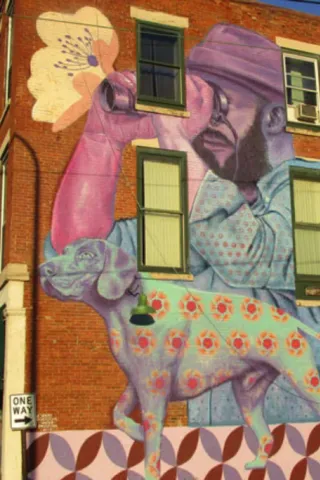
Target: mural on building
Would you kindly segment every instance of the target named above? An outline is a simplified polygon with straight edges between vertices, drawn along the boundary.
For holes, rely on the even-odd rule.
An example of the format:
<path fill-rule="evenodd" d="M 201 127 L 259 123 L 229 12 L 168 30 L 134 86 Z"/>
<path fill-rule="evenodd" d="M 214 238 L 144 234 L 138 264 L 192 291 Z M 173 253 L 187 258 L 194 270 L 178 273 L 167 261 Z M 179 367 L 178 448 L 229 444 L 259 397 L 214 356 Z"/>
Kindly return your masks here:
<path fill-rule="evenodd" d="M 83 301 L 91 306 L 104 318 L 114 358 L 125 372 L 128 378 L 128 384 L 114 409 L 114 421 L 117 427 L 129 435 L 132 439 L 145 442 L 146 479 L 158 479 L 160 472 L 160 449 L 161 437 L 168 402 L 189 399 L 231 380 L 238 406 L 247 424 L 254 432 L 259 441 L 256 459 L 246 464 L 247 469 L 264 468 L 273 445 L 273 439 L 263 413 L 264 400 L 268 388 L 281 373 L 291 380 L 297 394 L 307 399 L 320 417 L 320 379 L 310 346 L 299 330 L 320 340 L 320 335 L 283 310 L 256 299 L 233 294 L 228 296 L 192 289 L 159 280 L 144 278 L 141 286 L 135 258 L 108 241 L 95 239 L 82 239 L 69 244 L 62 255 L 55 256 L 40 267 L 42 286 L 48 294 L 61 300 Z M 152 303 L 159 302 L 155 324 L 145 327 L 138 327 L 129 323 L 130 311 L 137 303 L 136 296 L 141 291 L 148 295 Z M 142 412 L 142 426 L 128 417 L 139 401 Z"/>
<path fill-rule="evenodd" d="M 264 468 L 272 449 L 272 437 L 267 423 L 314 421 L 320 417 L 320 383 L 317 369 L 320 359 L 318 309 L 297 307 L 295 303 L 289 172 L 289 166 L 295 159 L 291 135 L 285 132 L 286 119 L 280 49 L 271 41 L 252 31 L 230 24 L 215 24 L 204 40 L 192 49 L 186 61 L 187 108 L 191 115 L 189 119 L 125 110 L 113 113 L 105 98 L 103 79 L 107 76 L 110 83 L 134 97 L 136 93 L 136 77 L 133 71 L 115 72 L 112 67 L 118 52 L 117 36 L 108 20 L 95 9 L 85 7 L 72 16 L 99 27 L 68 25 L 71 16 L 50 13 L 42 15 L 37 24 L 38 34 L 48 46 L 35 54 L 31 62 L 32 75 L 28 82 L 29 90 L 37 99 L 33 112 L 34 120 L 53 122 L 53 131 L 64 129 L 88 109 L 86 126 L 63 177 L 55 200 L 51 229 L 44 246 L 46 262 L 40 267 L 41 283 L 46 293 L 60 300 L 82 301 L 92 306 L 105 320 L 114 357 L 128 377 L 129 385 L 114 409 L 115 424 L 134 439 L 145 442 L 146 478 L 155 480 L 160 474 L 160 437 L 168 399 L 189 399 L 189 424 L 234 424 L 247 422 L 259 439 L 255 460 L 247 464 L 247 469 Z M 115 194 L 125 146 L 135 139 L 156 139 L 160 148 L 188 152 L 189 199 L 190 269 L 195 281 L 170 283 L 139 278 L 136 261 L 137 244 L 135 219 L 114 220 Z M 156 310 L 154 325 L 138 328 L 129 323 L 130 312 L 142 290 Z M 143 425 L 138 425 L 128 417 L 139 399 L 143 414 Z M 44 20 L 60 17 L 61 32 Z M 53 48 L 56 53 L 42 64 L 45 50 Z M 52 85 L 60 90 L 56 101 L 52 99 Z M 266 396 L 266 412 L 263 416 L 263 401 Z M 288 397 L 292 399 L 292 408 L 288 409 Z M 66 91 L 73 92 L 65 102 Z"/>

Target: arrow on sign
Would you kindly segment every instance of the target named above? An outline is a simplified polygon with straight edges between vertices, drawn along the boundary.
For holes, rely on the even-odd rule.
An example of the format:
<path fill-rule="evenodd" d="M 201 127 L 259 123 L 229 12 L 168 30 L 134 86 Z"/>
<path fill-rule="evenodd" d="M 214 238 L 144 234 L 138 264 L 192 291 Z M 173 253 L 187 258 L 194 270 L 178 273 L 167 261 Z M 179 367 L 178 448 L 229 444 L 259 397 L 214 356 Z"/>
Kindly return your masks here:
<path fill-rule="evenodd" d="M 22 423 L 26 424 L 31 422 L 32 420 L 32 418 L 26 416 L 22 419 L 15 419 L 15 423 Z"/>

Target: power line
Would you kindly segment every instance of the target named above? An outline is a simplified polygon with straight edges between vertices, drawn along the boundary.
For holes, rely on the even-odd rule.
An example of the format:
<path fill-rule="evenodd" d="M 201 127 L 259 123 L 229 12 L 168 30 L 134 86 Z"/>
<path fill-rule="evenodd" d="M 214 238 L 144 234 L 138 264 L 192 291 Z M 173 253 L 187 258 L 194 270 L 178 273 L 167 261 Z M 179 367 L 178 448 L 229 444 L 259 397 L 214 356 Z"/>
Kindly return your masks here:
<path fill-rule="evenodd" d="M 96 24 L 77 22 L 67 21 L 55 19 L 40 18 L 36 16 L 19 15 L 15 14 L 11 16 L 14 18 L 21 19 L 35 20 L 39 21 L 48 22 L 60 23 L 79 26 L 91 27 L 100 30 L 104 30 L 108 29 L 117 32 L 131 32 L 135 34 L 135 25 L 132 29 L 116 26 L 101 26 Z M 279 52 L 280 48 L 275 43 L 274 47 L 259 46 L 239 43 L 240 42 L 221 42 L 217 40 L 209 40 L 207 37 L 207 32 L 211 31 L 208 27 L 208 31 L 203 34 L 197 35 L 183 34 L 184 39 L 195 39 L 203 41 L 205 37 L 205 42 L 208 43 L 220 45 L 228 45 L 233 46 L 250 48 L 258 50 L 265 50 L 267 51 L 271 50 Z M 157 36 L 162 36 L 168 37 L 168 33 L 157 32 Z M 2 16 L 6 16 L 6 14 L 0 14 L 0 18 Z M 59 47 L 49 47 L 51 48 L 55 48 L 59 49 Z"/>
<path fill-rule="evenodd" d="M 319 1 L 305 0 L 285 0 L 289 3 L 293 3 L 292 2 L 294 3 L 307 4 L 320 5 L 320 2 Z"/>

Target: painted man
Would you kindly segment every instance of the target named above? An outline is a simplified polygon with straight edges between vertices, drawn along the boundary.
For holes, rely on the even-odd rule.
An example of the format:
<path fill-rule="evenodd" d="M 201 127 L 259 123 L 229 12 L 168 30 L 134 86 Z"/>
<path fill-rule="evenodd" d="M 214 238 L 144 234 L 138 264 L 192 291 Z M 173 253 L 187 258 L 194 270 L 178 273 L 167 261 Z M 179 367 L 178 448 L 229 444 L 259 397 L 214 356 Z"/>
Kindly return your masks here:
<path fill-rule="evenodd" d="M 285 130 L 286 118 L 280 49 L 271 41 L 249 30 L 229 24 L 218 24 L 213 27 L 203 42 L 192 49 L 186 63 L 187 108 L 191 115 L 189 119 L 131 111 L 112 113 L 107 108 L 100 89 L 96 91 L 83 134 L 69 164 L 59 189 L 54 206 L 51 235 L 47 240 L 45 250 L 47 258 L 62 251 L 67 244 L 81 237 L 105 238 L 135 255 L 137 250 L 136 219 L 114 221 L 114 207 L 118 176 L 121 172 L 122 152 L 128 142 L 140 138 L 157 138 L 161 148 L 188 152 L 190 253 L 190 271 L 195 277 L 193 286 L 203 290 L 238 293 L 265 301 L 298 317 L 307 323 L 317 322 L 317 309 L 297 309 L 294 297 L 294 275 L 289 178 L 289 163 L 294 157 L 292 138 Z M 133 72 L 114 72 L 107 79 L 126 88 L 136 95 L 136 78 Z"/>

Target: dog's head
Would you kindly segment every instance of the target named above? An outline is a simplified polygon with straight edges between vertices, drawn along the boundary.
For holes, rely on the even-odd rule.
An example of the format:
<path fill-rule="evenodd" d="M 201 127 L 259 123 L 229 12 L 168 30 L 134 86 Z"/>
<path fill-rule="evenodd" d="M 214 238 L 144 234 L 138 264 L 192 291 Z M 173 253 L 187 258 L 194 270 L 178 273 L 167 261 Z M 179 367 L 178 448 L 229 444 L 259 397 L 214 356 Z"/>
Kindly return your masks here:
<path fill-rule="evenodd" d="M 82 239 L 74 242 L 66 247 L 61 255 L 56 256 L 39 267 L 41 285 L 47 294 L 61 300 L 72 300 L 85 301 L 87 295 L 95 288 L 98 294 L 108 300 L 116 300 L 122 297 L 127 289 L 133 282 L 137 273 L 137 268 L 136 259 L 128 254 L 120 248 L 104 240 L 96 239 Z"/>

